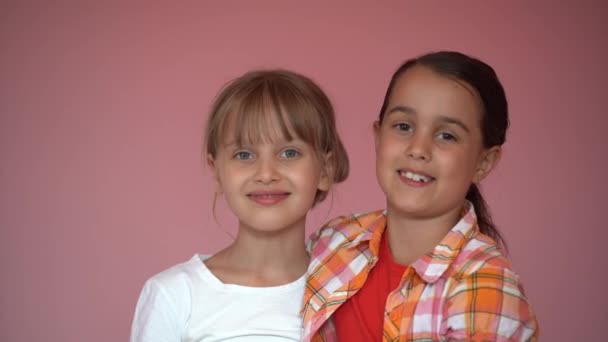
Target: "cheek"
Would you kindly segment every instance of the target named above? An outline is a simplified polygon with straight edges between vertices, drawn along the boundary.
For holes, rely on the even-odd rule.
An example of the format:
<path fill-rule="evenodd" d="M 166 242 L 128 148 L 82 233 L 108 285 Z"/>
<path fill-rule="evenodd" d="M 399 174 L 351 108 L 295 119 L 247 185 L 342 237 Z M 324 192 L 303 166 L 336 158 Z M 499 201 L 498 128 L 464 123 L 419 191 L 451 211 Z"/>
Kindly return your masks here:
<path fill-rule="evenodd" d="M 224 186 L 230 186 L 234 187 L 237 184 L 242 181 L 242 179 L 246 177 L 246 172 L 247 171 L 239 169 L 231 168 L 228 170 L 223 171 L 225 172 L 220 173 L 220 179 Z"/>
<path fill-rule="evenodd" d="M 311 167 L 303 174 L 300 175 L 300 182 L 310 185 L 310 187 L 315 189 L 316 192 L 316 187 L 318 184 L 321 178 L 321 172 L 320 168 L 315 167 Z"/>
<path fill-rule="evenodd" d="M 466 153 L 466 151 L 461 152 L 463 153 L 451 154 L 443 156 L 442 160 L 445 166 L 445 170 L 449 170 L 449 175 L 453 175 L 454 179 L 466 179 L 467 181 L 472 180 L 474 174 L 477 167 L 476 163 L 477 161 L 476 157 L 470 153 Z"/>
<path fill-rule="evenodd" d="M 392 143 L 387 139 L 382 139 L 378 145 L 378 148 L 376 152 L 376 161 L 375 166 L 376 176 L 381 186 L 386 184 L 390 181 L 394 169 L 401 159 L 399 156 L 400 152 L 399 144 Z"/>
<path fill-rule="evenodd" d="M 378 157 L 383 158 L 388 158 L 397 153 L 400 148 L 400 142 L 396 141 L 386 134 L 381 134 L 379 137 L 378 143 L 376 146 L 376 153 Z"/>
<path fill-rule="evenodd" d="M 303 186 L 312 184 L 317 181 L 320 177 L 320 169 L 314 162 L 306 160 L 302 160 L 294 164 L 287 165 L 280 171 L 283 176 L 287 179 L 296 184 L 300 184 Z"/>

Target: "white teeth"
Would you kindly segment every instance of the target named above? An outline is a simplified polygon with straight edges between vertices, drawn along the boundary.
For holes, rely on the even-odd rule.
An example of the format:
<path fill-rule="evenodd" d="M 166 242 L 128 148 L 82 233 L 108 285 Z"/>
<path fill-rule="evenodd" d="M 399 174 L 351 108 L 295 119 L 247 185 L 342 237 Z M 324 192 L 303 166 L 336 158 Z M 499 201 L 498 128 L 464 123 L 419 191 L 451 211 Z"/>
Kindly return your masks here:
<path fill-rule="evenodd" d="M 402 171 L 399 173 L 406 178 L 417 182 L 422 182 L 424 183 L 429 182 L 432 180 L 430 179 L 432 178 L 417 174 L 407 171 L 406 172 Z"/>

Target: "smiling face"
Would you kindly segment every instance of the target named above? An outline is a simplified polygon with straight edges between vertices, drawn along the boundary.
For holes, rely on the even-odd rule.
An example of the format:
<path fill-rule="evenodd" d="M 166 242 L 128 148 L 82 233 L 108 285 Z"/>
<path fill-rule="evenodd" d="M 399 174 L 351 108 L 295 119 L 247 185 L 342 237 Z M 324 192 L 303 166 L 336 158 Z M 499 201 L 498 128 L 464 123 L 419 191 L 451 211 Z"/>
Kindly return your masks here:
<path fill-rule="evenodd" d="M 274 233 L 292 229 L 304 229 L 306 214 L 314 204 L 317 190 L 328 191 L 331 182 L 314 149 L 307 143 L 295 136 L 290 140 L 286 139 L 281 132 L 281 126 L 275 119 L 273 124 L 266 131 L 266 137 L 252 141 L 242 141 L 240 145 L 236 141 L 233 128 L 227 127 L 228 134 L 220 145 L 215 157 L 208 155 L 208 161 L 215 176 L 216 192 L 223 193 L 228 205 L 239 220 L 240 228 L 261 232 Z"/>
<path fill-rule="evenodd" d="M 393 88 L 382 122 L 376 122 L 374 127 L 376 148 L 376 170 L 378 182 L 386 195 L 389 214 L 418 219 L 448 217 L 452 220 L 458 218 L 467 192 L 471 183 L 481 181 L 492 169 L 500 156 L 500 147 L 483 148 L 480 125 L 483 109 L 477 93 L 466 83 L 443 76 L 426 67 L 417 65 L 409 69 L 402 74 Z"/>

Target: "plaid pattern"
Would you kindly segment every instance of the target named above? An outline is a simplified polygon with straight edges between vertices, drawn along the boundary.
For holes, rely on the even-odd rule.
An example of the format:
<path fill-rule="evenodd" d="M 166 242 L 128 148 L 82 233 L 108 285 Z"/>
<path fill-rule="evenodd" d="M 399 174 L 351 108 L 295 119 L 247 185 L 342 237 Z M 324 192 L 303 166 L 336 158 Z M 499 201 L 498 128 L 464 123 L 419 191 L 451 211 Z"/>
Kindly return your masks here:
<path fill-rule="evenodd" d="M 506 258 L 501 254 L 493 240 L 479 232 L 473 207 L 470 203 L 462 218 L 433 251 L 412 264 L 403 276 L 399 288 L 390 293 L 386 301 L 383 341 L 445 341 L 449 339 L 473 341 L 536 341 L 538 337 L 538 327 L 536 319 L 526 299 L 518 276 L 512 271 Z M 304 341 L 336 341 L 335 330 L 330 318 L 337 308 L 362 287 L 370 270 L 376 263 L 381 237 L 386 226 L 385 211 L 376 211 L 369 213 L 337 218 L 313 235 L 308 245 L 311 256 L 302 312 L 304 323 Z"/>

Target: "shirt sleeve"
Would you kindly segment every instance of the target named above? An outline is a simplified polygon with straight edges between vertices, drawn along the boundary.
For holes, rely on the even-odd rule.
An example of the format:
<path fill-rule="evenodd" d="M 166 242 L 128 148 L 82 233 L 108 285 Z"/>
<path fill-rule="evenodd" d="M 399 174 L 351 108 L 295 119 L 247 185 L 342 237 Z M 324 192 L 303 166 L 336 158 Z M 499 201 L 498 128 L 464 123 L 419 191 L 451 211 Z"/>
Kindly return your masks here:
<path fill-rule="evenodd" d="M 496 267 L 497 268 L 483 268 L 461 279 L 451 290 L 445 306 L 446 310 L 447 340 L 486 341 L 536 341 L 538 337 L 538 325 L 534 314 L 524 295 L 518 276 L 508 269 Z"/>
<path fill-rule="evenodd" d="M 132 325 L 130 342 L 176 342 L 181 341 L 182 329 L 183 324 L 180 324 L 180 320 L 175 302 L 164 289 L 161 284 L 154 279 L 151 279 L 146 282 L 138 300 Z"/>

